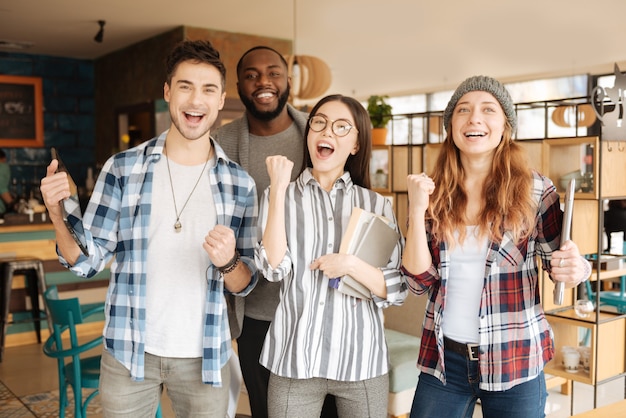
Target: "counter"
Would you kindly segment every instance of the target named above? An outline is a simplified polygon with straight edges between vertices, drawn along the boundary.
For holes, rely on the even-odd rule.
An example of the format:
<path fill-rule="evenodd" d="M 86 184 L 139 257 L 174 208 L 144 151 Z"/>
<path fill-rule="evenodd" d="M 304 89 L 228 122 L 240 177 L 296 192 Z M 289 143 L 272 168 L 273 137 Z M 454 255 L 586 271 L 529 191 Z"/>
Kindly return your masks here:
<path fill-rule="evenodd" d="M 28 224 L 20 225 L 0 226 L 0 256 L 4 255 L 10 257 L 28 257 L 37 258 L 43 260 L 57 260 L 54 228 L 51 223 L 45 223 L 43 224 Z"/>
<path fill-rule="evenodd" d="M 107 286 L 110 272 L 107 268 L 88 280 L 74 275 L 60 264 L 56 251 L 56 244 L 54 228 L 50 222 L 43 224 L 32 224 L 5 226 L 0 226 L 0 258 L 35 258 L 43 261 L 47 285 L 57 284 L 60 290 L 76 290 L 80 289 Z"/>
<path fill-rule="evenodd" d="M 5 233 L 20 232 L 43 231 L 54 231 L 53 223 L 26 223 L 28 224 L 14 225 L 0 225 L 0 234 Z"/>
<path fill-rule="evenodd" d="M 61 265 L 56 254 L 56 244 L 54 228 L 51 223 L 32 224 L 10 225 L 0 225 L 0 259 L 31 258 L 42 260 L 45 274 L 45 281 L 47 286 L 56 285 L 64 297 L 79 297 L 82 303 L 91 303 L 104 301 L 110 273 L 108 268 L 89 279 L 78 277 Z M 34 334 L 24 325 L 8 325 L 6 346 L 17 345 L 34 342 Z M 16 277 L 13 281 L 10 303 L 12 312 L 22 312 L 25 308 L 25 299 L 24 280 L 20 277 Z"/>

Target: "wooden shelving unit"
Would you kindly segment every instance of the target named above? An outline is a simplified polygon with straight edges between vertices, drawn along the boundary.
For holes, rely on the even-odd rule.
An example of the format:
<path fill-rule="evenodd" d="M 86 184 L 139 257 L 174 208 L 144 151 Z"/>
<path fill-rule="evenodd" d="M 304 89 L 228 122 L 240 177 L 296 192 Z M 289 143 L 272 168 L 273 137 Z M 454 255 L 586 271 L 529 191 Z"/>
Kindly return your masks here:
<path fill-rule="evenodd" d="M 544 309 L 554 332 L 555 340 L 555 357 L 545 368 L 547 374 L 594 386 L 594 407 L 596 404 L 598 386 L 605 382 L 626 375 L 626 315 L 598 308 L 601 304 L 596 290 L 595 311 L 587 318 L 579 318 L 572 307 L 577 299 L 587 298 L 580 286 L 566 293 L 564 306 L 554 306 L 550 297 L 543 297 Z M 617 179 L 626 177 L 626 153 L 609 151 L 607 144 L 598 135 L 585 137 L 544 139 L 542 151 L 543 173 L 552 179 L 559 192 L 563 195 L 563 185 L 559 183 L 559 177 L 578 169 L 589 174 L 586 180 L 582 180 L 583 186 L 578 188 L 575 197 L 572 238 L 577 244 L 581 252 L 599 258 L 603 251 L 603 200 L 626 196 L 626 183 Z M 562 367 L 562 346 L 588 346 L 591 352 L 589 370 L 580 369 L 575 373 L 568 372 Z M 610 270 L 599 270 L 597 264 L 590 279 L 599 291 L 603 288 L 602 282 L 626 275 L 626 269 Z M 551 295 L 552 283 L 544 273 L 544 295 Z"/>
<path fill-rule="evenodd" d="M 624 347 L 626 336 L 624 331 L 626 326 L 626 317 L 611 313 L 599 312 L 597 322 L 594 314 L 588 318 L 579 318 L 571 307 L 550 316 L 550 321 L 555 337 L 555 341 L 559 341 L 559 346 L 578 346 L 581 341 L 581 336 L 587 334 L 590 341 L 600 340 L 597 344 L 590 344 L 591 349 L 590 366 L 588 372 L 581 368 L 575 373 L 567 372 L 562 365 L 562 354 L 560 350 L 556 350 L 554 359 L 547 365 L 545 370 L 547 374 L 558 376 L 592 385 L 597 384 L 595 383 L 626 373 L 624 356 L 617 356 L 613 355 L 620 347 Z"/>

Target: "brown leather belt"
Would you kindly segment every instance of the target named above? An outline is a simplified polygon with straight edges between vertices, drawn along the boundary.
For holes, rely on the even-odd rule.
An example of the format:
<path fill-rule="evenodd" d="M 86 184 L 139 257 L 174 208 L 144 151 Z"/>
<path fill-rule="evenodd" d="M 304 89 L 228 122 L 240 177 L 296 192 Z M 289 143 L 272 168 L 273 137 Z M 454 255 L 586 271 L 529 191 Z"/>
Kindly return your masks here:
<path fill-rule="evenodd" d="M 460 343 L 454 340 L 448 338 L 444 336 L 444 349 L 452 351 L 465 357 L 471 361 L 478 361 L 479 349 L 479 344 L 468 344 Z"/>

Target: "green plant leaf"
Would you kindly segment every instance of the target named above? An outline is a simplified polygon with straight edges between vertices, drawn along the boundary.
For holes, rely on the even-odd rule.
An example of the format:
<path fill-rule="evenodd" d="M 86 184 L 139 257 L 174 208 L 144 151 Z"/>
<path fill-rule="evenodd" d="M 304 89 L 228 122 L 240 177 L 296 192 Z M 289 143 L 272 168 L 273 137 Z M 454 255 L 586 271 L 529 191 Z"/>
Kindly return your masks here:
<path fill-rule="evenodd" d="M 392 106 L 386 102 L 387 96 L 372 95 L 368 99 L 367 111 L 368 111 L 373 128 L 385 128 L 392 117 Z"/>

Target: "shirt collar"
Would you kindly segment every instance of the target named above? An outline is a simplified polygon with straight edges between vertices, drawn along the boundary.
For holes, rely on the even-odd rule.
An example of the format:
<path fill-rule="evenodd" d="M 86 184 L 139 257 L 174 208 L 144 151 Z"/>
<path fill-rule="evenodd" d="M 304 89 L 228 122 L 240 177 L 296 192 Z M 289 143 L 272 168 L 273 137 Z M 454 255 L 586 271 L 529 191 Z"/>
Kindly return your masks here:
<path fill-rule="evenodd" d="M 164 150 L 165 140 L 169 131 L 169 129 L 160 134 L 157 138 L 155 145 L 148 152 L 149 154 L 156 155 L 160 158 L 163 154 Z M 227 163 L 231 161 L 227 156 L 223 149 L 213 137 L 211 137 L 211 141 L 213 149 L 215 152 L 216 160 L 215 158 L 216 163 L 221 160 Z"/>
<path fill-rule="evenodd" d="M 302 192 L 307 185 L 320 187 L 319 182 L 312 176 L 312 167 L 307 167 L 298 178 L 297 183 Z M 333 188 L 343 188 L 349 191 L 353 187 L 353 183 L 349 171 L 345 171 L 335 182 Z"/>

